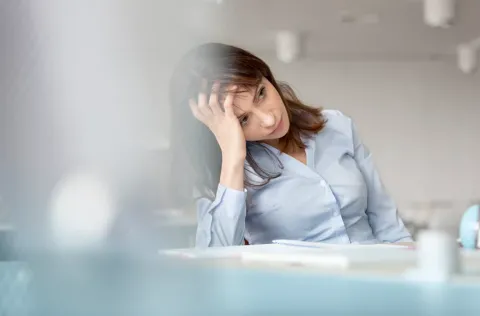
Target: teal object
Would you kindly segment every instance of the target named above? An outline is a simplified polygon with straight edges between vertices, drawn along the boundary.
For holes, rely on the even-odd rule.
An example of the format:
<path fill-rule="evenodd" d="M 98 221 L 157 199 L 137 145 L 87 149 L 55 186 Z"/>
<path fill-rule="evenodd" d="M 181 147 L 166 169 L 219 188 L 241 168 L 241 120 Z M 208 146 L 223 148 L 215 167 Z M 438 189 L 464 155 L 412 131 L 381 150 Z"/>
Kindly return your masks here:
<path fill-rule="evenodd" d="M 467 249 L 476 249 L 478 244 L 479 233 L 480 215 L 480 205 L 473 205 L 466 210 L 462 217 L 459 230 L 460 239 L 463 247 Z"/>

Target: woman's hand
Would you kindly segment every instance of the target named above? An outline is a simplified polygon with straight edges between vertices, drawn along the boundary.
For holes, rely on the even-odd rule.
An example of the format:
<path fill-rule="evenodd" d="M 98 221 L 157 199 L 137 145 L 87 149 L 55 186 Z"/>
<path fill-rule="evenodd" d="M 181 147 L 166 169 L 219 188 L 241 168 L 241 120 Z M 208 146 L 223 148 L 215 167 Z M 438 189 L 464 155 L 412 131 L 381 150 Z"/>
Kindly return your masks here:
<path fill-rule="evenodd" d="M 238 119 L 235 115 L 233 109 L 233 102 L 235 95 L 236 87 L 233 88 L 227 95 L 223 104 L 224 112 L 220 106 L 218 96 L 219 84 L 215 84 L 208 100 L 206 92 L 201 92 L 198 97 L 198 103 L 194 100 L 190 100 L 190 105 L 193 115 L 210 129 L 215 136 L 222 152 L 222 164 L 229 166 L 236 166 L 240 164 L 243 168 L 244 161 L 246 157 L 246 142 L 242 128 Z M 206 81 L 204 81 L 201 87 L 206 89 Z"/>

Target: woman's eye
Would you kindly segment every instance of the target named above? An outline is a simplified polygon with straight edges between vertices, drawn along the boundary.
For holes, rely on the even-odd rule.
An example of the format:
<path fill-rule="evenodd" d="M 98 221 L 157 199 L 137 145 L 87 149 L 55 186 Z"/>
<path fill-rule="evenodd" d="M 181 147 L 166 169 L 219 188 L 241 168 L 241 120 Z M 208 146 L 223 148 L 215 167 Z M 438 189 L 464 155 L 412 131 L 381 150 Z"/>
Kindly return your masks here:
<path fill-rule="evenodd" d="M 259 90 L 258 96 L 259 98 L 263 98 L 265 95 L 266 94 L 265 87 L 261 87 Z"/>
<path fill-rule="evenodd" d="M 239 118 L 239 121 L 242 126 L 245 126 L 247 124 L 248 120 L 248 116 L 243 116 Z"/>

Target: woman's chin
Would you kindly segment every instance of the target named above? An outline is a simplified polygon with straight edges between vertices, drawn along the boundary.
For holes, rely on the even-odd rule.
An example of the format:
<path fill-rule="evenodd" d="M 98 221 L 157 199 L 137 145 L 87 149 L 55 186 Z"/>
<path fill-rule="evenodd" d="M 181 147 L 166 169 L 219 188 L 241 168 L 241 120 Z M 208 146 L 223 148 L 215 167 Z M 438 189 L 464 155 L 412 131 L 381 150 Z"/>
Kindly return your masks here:
<path fill-rule="evenodd" d="M 281 130 L 276 133 L 275 137 L 279 139 L 285 137 L 287 134 L 289 130 L 289 124 L 285 124 L 287 125 Z"/>

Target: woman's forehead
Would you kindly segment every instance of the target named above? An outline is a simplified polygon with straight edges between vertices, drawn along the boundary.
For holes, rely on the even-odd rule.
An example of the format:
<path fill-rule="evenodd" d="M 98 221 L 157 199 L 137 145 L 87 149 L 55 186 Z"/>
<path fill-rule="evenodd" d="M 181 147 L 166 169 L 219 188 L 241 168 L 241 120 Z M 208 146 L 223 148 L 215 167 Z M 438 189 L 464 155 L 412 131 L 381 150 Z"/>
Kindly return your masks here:
<path fill-rule="evenodd" d="M 233 103 L 233 106 L 235 114 L 239 115 L 249 111 L 254 105 L 254 95 L 255 95 L 253 91 L 243 91 L 245 92 L 236 93 Z"/>
<path fill-rule="evenodd" d="M 211 81 L 212 89 L 218 84 L 220 85 L 218 87 L 221 94 L 227 93 L 235 89 L 237 93 L 243 92 L 254 93 L 258 88 L 258 86 L 262 84 L 266 79 L 264 78 L 234 77 L 232 78 L 225 78 Z"/>
<path fill-rule="evenodd" d="M 237 86 L 233 84 L 229 84 L 229 85 L 222 89 L 221 95 L 219 96 L 219 100 L 223 102 L 228 94 L 229 93 L 233 93 L 235 94 L 234 103 L 237 102 L 252 102 L 257 89 L 257 87 L 253 86 L 247 87 Z"/>
<path fill-rule="evenodd" d="M 230 83 L 226 85 L 225 86 L 222 90 L 226 93 L 233 91 L 235 91 L 236 94 L 250 94 L 255 93 L 258 87 L 258 85 L 241 85 Z"/>

